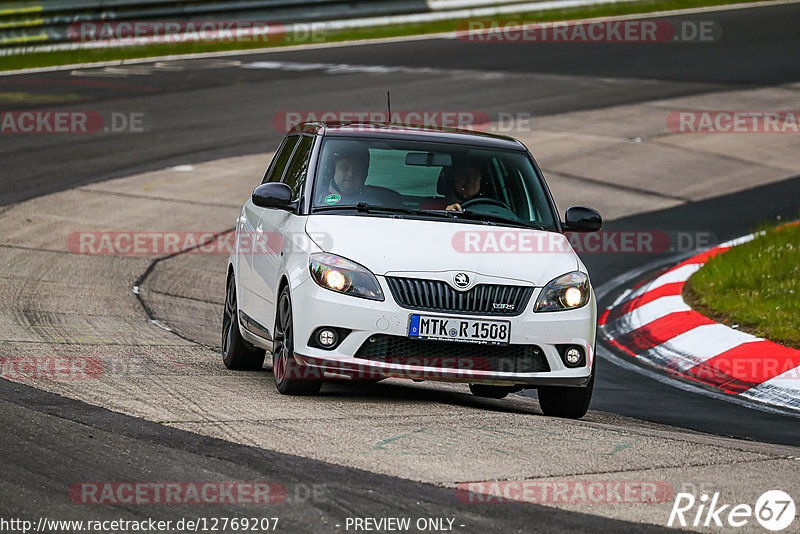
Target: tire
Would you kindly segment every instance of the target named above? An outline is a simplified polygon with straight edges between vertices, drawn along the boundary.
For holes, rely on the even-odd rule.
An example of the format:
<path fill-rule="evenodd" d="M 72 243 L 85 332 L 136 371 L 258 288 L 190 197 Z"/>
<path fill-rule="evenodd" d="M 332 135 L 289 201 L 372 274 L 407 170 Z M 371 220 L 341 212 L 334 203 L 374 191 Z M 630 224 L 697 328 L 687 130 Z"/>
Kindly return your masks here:
<path fill-rule="evenodd" d="M 277 390 L 284 395 L 312 395 L 317 393 L 320 389 L 323 380 L 312 377 L 316 371 L 300 364 L 294 359 L 292 308 L 291 300 L 288 287 L 284 287 L 279 296 L 277 307 L 273 339 L 274 343 L 273 352 L 273 373 Z"/>
<path fill-rule="evenodd" d="M 234 370 L 260 370 L 263 366 L 266 351 L 252 347 L 242 336 L 239 328 L 237 298 L 234 277 L 232 273 L 228 278 L 226 286 L 226 297 L 224 309 L 222 328 L 222 357 L 225 367 Z"/>
<path fill-rule="evenodd" d="M 588 384 L 584 387 L 568 387 L 542 386 L 538 387 L 538 396 L 543 415 L 566 418 L 578 419 L 584 416 L 588 410 L 592 398 L 594 379 L 594 370 Z"/>
<path fill-rule="evenodd" d="M 499 386 L 479 384 L 469 384 L 470 391 L 474 395 L 480 397 L 496 399 L 504 399 L 508 394 L 520 391 L 522 388 L 518 386 Z"/>

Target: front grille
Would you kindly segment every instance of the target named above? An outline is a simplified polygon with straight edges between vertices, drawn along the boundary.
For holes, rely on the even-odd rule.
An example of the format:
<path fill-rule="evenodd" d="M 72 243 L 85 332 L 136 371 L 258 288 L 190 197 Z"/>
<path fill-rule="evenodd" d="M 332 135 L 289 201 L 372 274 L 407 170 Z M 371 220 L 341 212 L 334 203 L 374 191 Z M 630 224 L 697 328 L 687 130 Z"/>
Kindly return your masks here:
<path fill-rule="evenodd" d="M 467 291 L 457 291 L 444 281 L 391 277 L 385 278 L 395 300 L 401 307 L 420 310 L 502 316 L 516 316 L 523 312 L 533 292 L 533 287 L 502 285 L 479 284 Z"/>
<path fill-rule="evenodd" d="M 376 334 L 367 339 L 356 353 L 355 358 L 385 363 L 460 370 L 476 370 L 518 373 L 544 372 L 551 371 L 542 349 L 536 345 L 517 345 L 495 346 L 468 343 L 428 340 L 417 340 L 399 336 Z"/>

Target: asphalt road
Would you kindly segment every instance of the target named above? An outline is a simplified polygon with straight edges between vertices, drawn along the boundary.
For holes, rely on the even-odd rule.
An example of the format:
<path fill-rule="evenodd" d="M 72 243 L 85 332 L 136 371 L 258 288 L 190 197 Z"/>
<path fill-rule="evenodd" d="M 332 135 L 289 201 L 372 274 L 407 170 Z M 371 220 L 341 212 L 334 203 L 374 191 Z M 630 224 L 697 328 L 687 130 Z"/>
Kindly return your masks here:
<path fill-rule="evenodd" d="M 668 529 L 561 511 L 541 505 L 493 502 L 483 505 L 460 501 L 453 490 L 245 446 L 174 429 L 47 393 L 27 386 L 0 380 L 0 443 L 4 452 L 2 461 L 0 517 L 32 521 L 36 525 L 41 517 L 53 520 L 163 520 L 229 518 L 279 518 L 276 532 L 345 532 L 347 517 L 410 517 L 414 523 L 420 518 L 453 519 L 453 531 L 481 533 L 496 531 L 509 532 L 662 532 Z M 83 481 L 101 482 L 118 480 L 164 482 L 248 481 L 281 483 L 279 502 L 267 504 L 212 504 L 82 504 L 81 492 L 70 496 L 67 489 Z M 78 528 L 51 529 L 47 532 L 80 532 Z M 427 531 L 413 528 L 408 532 Z"/>
<path fill-rule="evenodd" d="M 297 70 L 227 68 L 217 60 L 176 70 L 130 68 L 116 75 L 90 74 L 73 75 L 68 71 L 0 78 L 0 92 L 15 96 L 0 99 L 0 110 L 64 109 L 145 113 L 149 127 L 145 133 L 100 133 L 89 135 L 8 135 L 0 146 L 0 205 L 78 185 L 170 165 L 273 150 L 283 135 L 272 127 L 275 114 L 286 110 L 385 109 L 385 90 L 392 90 L 394 110 L 480 110 L 494 117 L 499 112 L 541 115 L 691 94 L 787 82 L 800 78 L 800 66 L 796 59 L 800 6 L 792 5 L 681 16 L 673 21 L 716 21 L 722 29 L 722 37 L 716 42 L 678 43 L 471 43 L 452 38 L 239 56 L 225 59 L 245 62 L 270 61 L 410 67 L 397 72 L 390 86 L 375 86 L 370 73 L 330 74 L 321 69 Z M 497 73 L 501 77 L 486 79 L 486 71 Z M 414 69 L 440 69 L 438 73 Z"/>
<path fill-rule="evenodd" d="M 724 37 L 717 43 L 679 44 L 478 44 L 442 39 L 225 58 L 247 63 L 262 61 L 410 67 L 398 70 L 391 87 L 376 87 L 368 71 L 339 76 L 325 70 L 247 69 L 214 62 L 173 71 L 156 68 L 90 76 L 62 72 L 0 78 L 0 94 L 17 94 L 14 101 L 0 99 L 0 109 L 63 109 L 142 112 L 148 116 L 146 133 L 77 135 L 4 135 L 0 150 L 0 206 L 79 185 L 166 166 L 272 150 L 283 135 L 273 127 L 274 114 L 289 110 L 383 108 L 385 89 L 392 89 L 395 109 L 481 109 L 489 114 L 525 112 L 541 115 L 677 96 L 800 80 L 796 51 L 800 48 L 800 4 L 679 17 L 718 21 Z M 317 531 L 320 518 L 413 514 L 458 517 L 469 531 L 484 532 L 501 523 L 504 530 L 617 531 L 634 526 L 530 505 L 466 508 L 453 499 L 452 491 L 217 441 L 116 414 L 2 380 L 0 384 L 3 466 L 3 511 L 33 517 L 45 509 L 76 517 L 62 489 L 77 480 L 148 479 L 156 473 L 177 479 L 260 479 L 268 475 L 300 485 L 322 480 L 335 498 L 278 509 L 294 531 Z M 592 408 L 712 433 L 787 444 L 797 444 L 796 419 L 768 414 L 681 391 L 603 362 Z M 800 178 L 783 183 L 613 222 L 609 228 L 633 228 L 711 230 L 722 240 L 746 233 L 760 220 L 797 216 Z M 655 259 L 651 256 L 597 255 L 584 258 L 597 285 Z M 125 512 L 130 518 L 173 512 L 130 506 Z M 99 507 L 96 515 L 110 518 L 119 508 Z M 214 515 L 239 514 L 241 509 L 214 508 Z M 185 507 L 186 515 L 209 515 L 209 511 Z"/>

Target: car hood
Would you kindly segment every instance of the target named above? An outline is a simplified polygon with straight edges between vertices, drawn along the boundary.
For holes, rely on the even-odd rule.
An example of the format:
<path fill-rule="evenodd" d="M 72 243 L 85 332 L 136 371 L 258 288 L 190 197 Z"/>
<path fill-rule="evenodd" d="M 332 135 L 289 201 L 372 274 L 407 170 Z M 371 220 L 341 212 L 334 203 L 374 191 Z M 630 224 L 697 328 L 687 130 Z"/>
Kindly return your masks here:
<path fill-rule="evenodd" d="M 305 230 L 323 251 L 339 255 L 365 266 L 377 275 L 398 275 L 402 273 L 439 273 L 459 270 L 489 277 L 503 278 L 530 283 L 540 287 L 556 277 L 579 269 L 580 262 L 568 241 L 561 233 L 445 221 L 418 220 L 382 217 L 315 214 L 308 217 Z"/>

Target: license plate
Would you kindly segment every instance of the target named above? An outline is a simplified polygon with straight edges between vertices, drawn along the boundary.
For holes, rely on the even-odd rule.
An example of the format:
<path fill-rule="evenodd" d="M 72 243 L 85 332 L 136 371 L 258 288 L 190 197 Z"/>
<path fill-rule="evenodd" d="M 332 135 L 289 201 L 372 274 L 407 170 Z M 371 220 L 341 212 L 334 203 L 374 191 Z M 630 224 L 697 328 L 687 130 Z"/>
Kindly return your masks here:
<path fill-rule="evenodd" d="M 506 321 L 483 320 L 423 315 L 410 315 L 408 337 L 425 340 L 437 340 L 463 342 L 492 345 L 505 345 L 509 343 L 510 337 L 510 322 Z"/>

